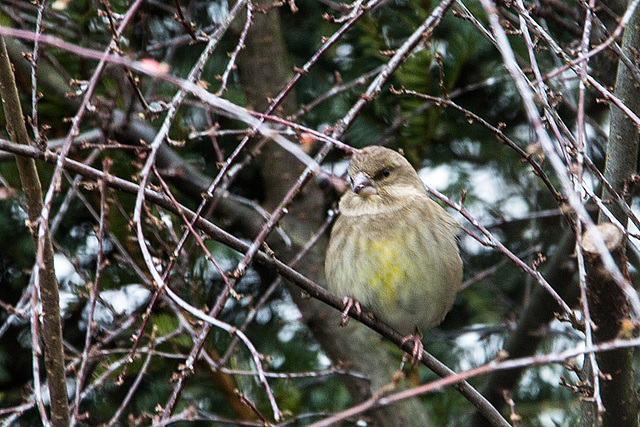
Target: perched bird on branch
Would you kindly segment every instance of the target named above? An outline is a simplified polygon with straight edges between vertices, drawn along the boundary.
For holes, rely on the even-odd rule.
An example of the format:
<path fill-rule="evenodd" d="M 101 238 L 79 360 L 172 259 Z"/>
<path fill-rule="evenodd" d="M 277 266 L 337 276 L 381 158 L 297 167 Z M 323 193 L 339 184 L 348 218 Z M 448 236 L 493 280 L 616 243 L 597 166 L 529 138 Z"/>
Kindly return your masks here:
<path fill-rule="evenodd" d="M 423 349 L 416 329 L 427 329 L 440 323 L 451 308 L 462 281 L 462 264 L 455 235 L 460 226 L 444 209 L 430 198 L 416 171 L 401 154 L 381 146 L 371 146 L 357 151 L 352 158 L 348 168 L 350 187 L 339 201 L 340 214 L 333 227 L 325 262 L 326 276 L 329 290 L 345 300 L 344 322 L 351 306 L 362 304 L 371 309 L 375 315 L 414 342 L 414 361 L 420 358 Z"/>

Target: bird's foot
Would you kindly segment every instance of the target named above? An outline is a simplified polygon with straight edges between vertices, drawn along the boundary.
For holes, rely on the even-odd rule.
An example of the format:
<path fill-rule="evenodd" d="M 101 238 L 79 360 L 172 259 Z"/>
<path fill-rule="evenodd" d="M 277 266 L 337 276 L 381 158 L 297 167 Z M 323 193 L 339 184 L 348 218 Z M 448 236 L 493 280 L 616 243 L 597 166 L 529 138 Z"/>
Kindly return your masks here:
<path fill-rule="evenodd" d="M 422 358 L 424 347 L 421 341 L 422 336 L 416 327 L 414 334 L 403 337 L 402 344 L 403 346 L 405 342 L 410 341 L 413 343 L 413 348 L 411 354 L 411 365 L 413 366 L 418 362 L 422 360 Z M 403 363 L 407 355 L 406 352 L 403 358 Z"/>
<path fill-rule="evenodd" d="M 349 319 L 349 312 L 351 308 L 355 309 L 358 315 L 360 315 L 362 311 L 361 308 L 360 303 L 354 299 L 347 296 L 343 298 L 344 310 L 343 308 L 342 317 L 341 321 L 340 326 L 344 326 L 348 323 Z"/>

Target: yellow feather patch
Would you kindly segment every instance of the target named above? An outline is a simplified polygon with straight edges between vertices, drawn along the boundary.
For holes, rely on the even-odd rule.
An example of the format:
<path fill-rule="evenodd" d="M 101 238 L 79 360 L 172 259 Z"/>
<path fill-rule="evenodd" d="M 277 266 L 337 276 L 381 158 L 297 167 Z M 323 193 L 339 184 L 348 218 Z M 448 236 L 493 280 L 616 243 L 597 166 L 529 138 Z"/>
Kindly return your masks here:
<path fill-rule="evenodd" d="M 369 280 L 370 285 L 378 292 L 384 292 L 393 297 L 396 286 L 403 284 L 407 278 L 406 264 L 404 258 L 408 255 L 403 253 L 404 238 L 399 237 L 393 240 L 371 241 L 367 250 L 368 256 L 373 268 L 371 272 L 372 274 Z"/>

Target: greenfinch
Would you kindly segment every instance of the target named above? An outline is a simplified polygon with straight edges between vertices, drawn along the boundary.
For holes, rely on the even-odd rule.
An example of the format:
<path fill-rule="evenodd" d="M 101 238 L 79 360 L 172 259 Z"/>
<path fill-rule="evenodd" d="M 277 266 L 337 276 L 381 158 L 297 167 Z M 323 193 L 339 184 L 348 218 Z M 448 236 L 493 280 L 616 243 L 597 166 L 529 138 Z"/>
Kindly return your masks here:
<path fill-rule="evenodd" d="M 357 151 L 352 157 L 348 169 L 350 187 L 339 201 L 340 214 L 333 227 L 325 261 L 326 278 L 329 290 L 349 303 L 358 302 L 372 310 L 375 315 L 401 333 L 410 336 L 419 328 L 423 330 L 439 324 L 451 308 L 462 281 L 462 263 L 459 253 L 456 234 L 460 226 L 444 209 L 430 198 L 416 171 L 400 153 L 380 146 L 371 146 Z"/>

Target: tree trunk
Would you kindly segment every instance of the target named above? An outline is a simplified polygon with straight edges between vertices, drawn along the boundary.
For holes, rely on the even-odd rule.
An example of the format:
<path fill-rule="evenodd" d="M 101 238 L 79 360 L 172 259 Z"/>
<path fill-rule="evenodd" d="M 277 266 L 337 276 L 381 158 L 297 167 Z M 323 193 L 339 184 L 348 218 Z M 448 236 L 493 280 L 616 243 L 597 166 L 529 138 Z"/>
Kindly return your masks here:
<path fill-rule="evenodd" d="M 616 338 L 624 321 L 629 318 L 629 303 L 624 293 L 603 264 L 590 234 L 585 232 L 582 244 L 584 253 L 587 278 L 587 297 L 592 320 L 595 325 L 593 336 L 595 343 L 608 341 Z M 603 426 L 625 426 L 632 427 L 638 425 L 638 402 L 633 375 L 632 357 L 633 348 L 626 348 L 596 354 L 600 377 L 601 396 L 605 409 L 601 422 Z M 628 277 L 627 262 L 625 251 L 625 240 L 622 231 L 615 225 L 605 222 L 597 226 L 617 265 L 621 266 L 624 277 Z M 599 425 L 599 418 L 591 403 L 587 401 L 583 404 L 583 416 L 582 425 Z"/>
<path fill-rule="evenodd" d="M 600 372 L 611 378 L 601 379 L 601 396 L 605 411 L 602 417 L 602 426 L 638 426 L 638 398 L 633 381 L 632 349 L 621 349 L 597 354 L 596 359 Z M 600 259 L 593 254 L 594 249 L 588 247 L 590 240 L 585 237 L 584 247 L 587 272 L 587 293 L 591 317 L 596 327 L 594 331 L 594 342 L 596 343 L 615 338 L 618 334 L 622 320 L 629 317 L 629 306 L 626 298 L 619 287 L 601 265 Z M 625 113 L 612 104 L 609 138 L 606 151 L 605 178 L 619 194 L 628 199 L 631 192 L 629 186 L 637 168 L 639 134 L 637 127 Z M 616 80 L 615 95 L 637 114 L 640 110 L 640 98 L 638 94 L 638 83 L 625 65 L 620 60 Z M 606 226 L 602 223 L 610 220 L 602 211 L 599 220 L 601 230 L 606 230 L 605 240 L 620 270 L 628 277 L 624 239 L 617 240 L 613 225 Z M 640 48 L 640 13 L 636 12 L 625 29 L 622 44 L 622 51 L 630 58 L 637 58 L 637 53 Z M 598 425 L 599 420 L 595 412 L 593 403 L 583 402 L 582 426 Z M 617 220 L 627 227 L 628 219 L 623 209 L 612 202 L 608 207 Z M 611 196 L 605 189 L 602 197 L 606 202 Z M 585 374 L 590 378 L 591 367 L 585 365 Z"/>

